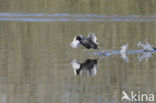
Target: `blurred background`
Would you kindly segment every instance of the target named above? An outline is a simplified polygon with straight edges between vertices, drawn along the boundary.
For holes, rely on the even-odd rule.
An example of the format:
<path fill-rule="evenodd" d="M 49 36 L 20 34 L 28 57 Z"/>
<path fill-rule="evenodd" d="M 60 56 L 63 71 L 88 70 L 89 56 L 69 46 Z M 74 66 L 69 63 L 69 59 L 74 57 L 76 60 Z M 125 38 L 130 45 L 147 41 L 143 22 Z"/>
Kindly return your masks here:
<path fill-rule="evenodd" d="M 90 50 L 84 53 L 84 48 L 82 47 L 76 49 L 70 48 L 70 43 L 77 34 L 81 33 L 86 36 L 91 32 L 96 33 L 99 44 L 99 48 L 107 50 L 120 50 L 121 45 L 128 43 L 129 45 L 128 50 L 137 50 L 137 42 L 146 40 L 152 45 L 156 46 L 156 22 L 153 20 L 156 20 L 155 14 L 156 14 L 156 0 L 80 0 L 8 0 L 1 0 L 0 7 L 0 13 L 35 13 L 54 14 L 58 13 L 63 14 L 63 13 L 80 15 L 91 14 L 112 16 L 117 14 L 120 18 L 123 16 L 129 16 L 133 19 L 137 14 L 140 19 L 129 21 L 126 17 L 126 21 L 122 20 L 88 21 L 65 21 L 39 22 L 15 21 L 8 21 L 0 18 L 1 19 L 0 24 L 0 103 L 124 103 L 121 100 L 123 90 L 129 93 L 132 91 L 141 91 L 141 93 L 150 93 L 156 94 L 156 64 L 155 53 L 146 63 L 145 59 L 138 63 L 138 56 L 142 54 L 134 54 L 128 55 L 129 59 L 129 62 L 125 62 L 120 55 L 113 55 L 103 58 L 98 61 L 98 68 L 96 76 L 89 76 L 85 74 L 81 76 L 75 76 L 72 68 L 70 62 L 74 59 L 80 62 L 83 62 L 87 59 L 95 59 L 100 57 L 90 53 L 98 50 Z M 148 18 L 150 22 L 138 21 L 145 16 Z M 96 16 L 95 19 L 99 19 Z M 71 18 L 67 16 L 66 18 Z"/>

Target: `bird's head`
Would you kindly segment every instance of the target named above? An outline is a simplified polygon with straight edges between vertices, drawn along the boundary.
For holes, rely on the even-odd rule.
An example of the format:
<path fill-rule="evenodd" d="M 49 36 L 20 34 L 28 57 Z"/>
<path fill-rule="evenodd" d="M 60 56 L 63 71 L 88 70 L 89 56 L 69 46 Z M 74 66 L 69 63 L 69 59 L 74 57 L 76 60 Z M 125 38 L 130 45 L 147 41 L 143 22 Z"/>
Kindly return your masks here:
<path fill-rule="evenodd" d="M 83 36 L 84 35 L 79 34 L 76 38 L 76 40 L 82 40 Z"/>

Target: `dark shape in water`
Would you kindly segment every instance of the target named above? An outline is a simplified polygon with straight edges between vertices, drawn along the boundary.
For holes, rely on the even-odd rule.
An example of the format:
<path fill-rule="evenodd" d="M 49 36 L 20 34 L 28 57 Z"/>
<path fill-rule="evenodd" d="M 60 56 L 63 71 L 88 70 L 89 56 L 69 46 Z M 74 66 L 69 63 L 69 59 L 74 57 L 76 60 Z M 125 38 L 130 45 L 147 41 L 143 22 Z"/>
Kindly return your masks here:
<path fill-rule="evenodd" d="M 97 59 L 88 59 L 83 63 L 79 63 L 78 61 L 74 60 L 71 62 L 72 67 L 74 71 L 75 75 L 82 75 L 82 71 L 84 70 L 88 70 L 86 71 L 90 74 L 89 75 L 93 76 L 96 75 L 97 71 Z"/>

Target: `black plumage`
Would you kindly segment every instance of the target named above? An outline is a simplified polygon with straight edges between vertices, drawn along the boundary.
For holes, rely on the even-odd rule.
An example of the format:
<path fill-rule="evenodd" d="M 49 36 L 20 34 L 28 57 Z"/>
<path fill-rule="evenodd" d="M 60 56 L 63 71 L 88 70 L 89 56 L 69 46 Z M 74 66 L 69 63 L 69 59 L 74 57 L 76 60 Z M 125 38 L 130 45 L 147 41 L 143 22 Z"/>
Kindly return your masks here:
<path fill-rule="evenodd" d="M 76 48 L 80 46 L 81 45 L 88 49 L 93 48 L 94 49 L 98 49 L 98 45 L 96 36 L 94 35 L 96 34 L 91 33 L 87 35 L 89 36 L 86 38 L 82 35 L 80 34 L 76 36 L 71 44 L 71 47 Z"/>
<path fill-rule="evenodd" d="M 76 76 L 77 75 L 82 75 L 82 71 L 85 70 L 87 70 L 90 75 L 96 75 L 97 69 L 97 59 L 87 59 L 84 63 L 80 63 L 75 60 L 72 61 L 71 64 L 74 70 Z"/>

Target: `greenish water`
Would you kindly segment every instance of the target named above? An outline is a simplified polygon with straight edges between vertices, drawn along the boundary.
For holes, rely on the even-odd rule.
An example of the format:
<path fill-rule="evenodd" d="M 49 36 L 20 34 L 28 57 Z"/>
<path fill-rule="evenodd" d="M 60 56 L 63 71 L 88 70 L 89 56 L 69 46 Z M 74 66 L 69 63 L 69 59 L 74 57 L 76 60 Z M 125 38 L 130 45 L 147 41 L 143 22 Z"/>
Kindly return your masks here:
<path fill-rule="evenodd" d="M 145 59 L 139 63 L 137 58 L 139 54 L 135 54 L 129 55 L 129 61 L 128 63 L 123 60 L 120 55 L 114 55 L 98 60 L 98 68 L 97 75 L 93 77 L 87 75 L 75 76 L 72 68 L 70 64 L 71 60 L 75 59 L 81 62 L 84 62 L 86 58 L 99 58 L 97 56 L 89 54 L 97 50 L 90 50 L 86 52 L 83 51 L 83 47 L 76 49 L 70 48 L 70 43 L 78 33 L 83 33 L 86 37 L 89 32 L 92 32 L 96 34 L 101 49 L 110 50 L 120 50 L 120 47 L 124 44 L 129 43 L 129 50 L 138 49 L 136 44 L 140 41 L 148 40 L 148 42 L 156 46 L 156 22 L 122 22 L 124 21 L 117 22 L 113 21 L 105 22 L 76 22 L 72 21 L 64 22 L 33 22 L 11 21 L 0 21 L 0 103 L 124 103 L 121 101 L 122 91 L 126 91 L 129 93 L 132 91 L 140 91 L 143 93 L 151 93 L 156 94 L 156 64 L 155 53 L 146 63 Z M 3 0 L 0 4 L 0 12 L 19 13 L 45 13 L 49 14 L 60 13 L 77 14 L 122 15 L 156 15 L 156 0 L 150 0 L 99 0 L 95 1 L 91 0 L 68 0 L 64 1 L 60 0 L 9 0 Z"/>

